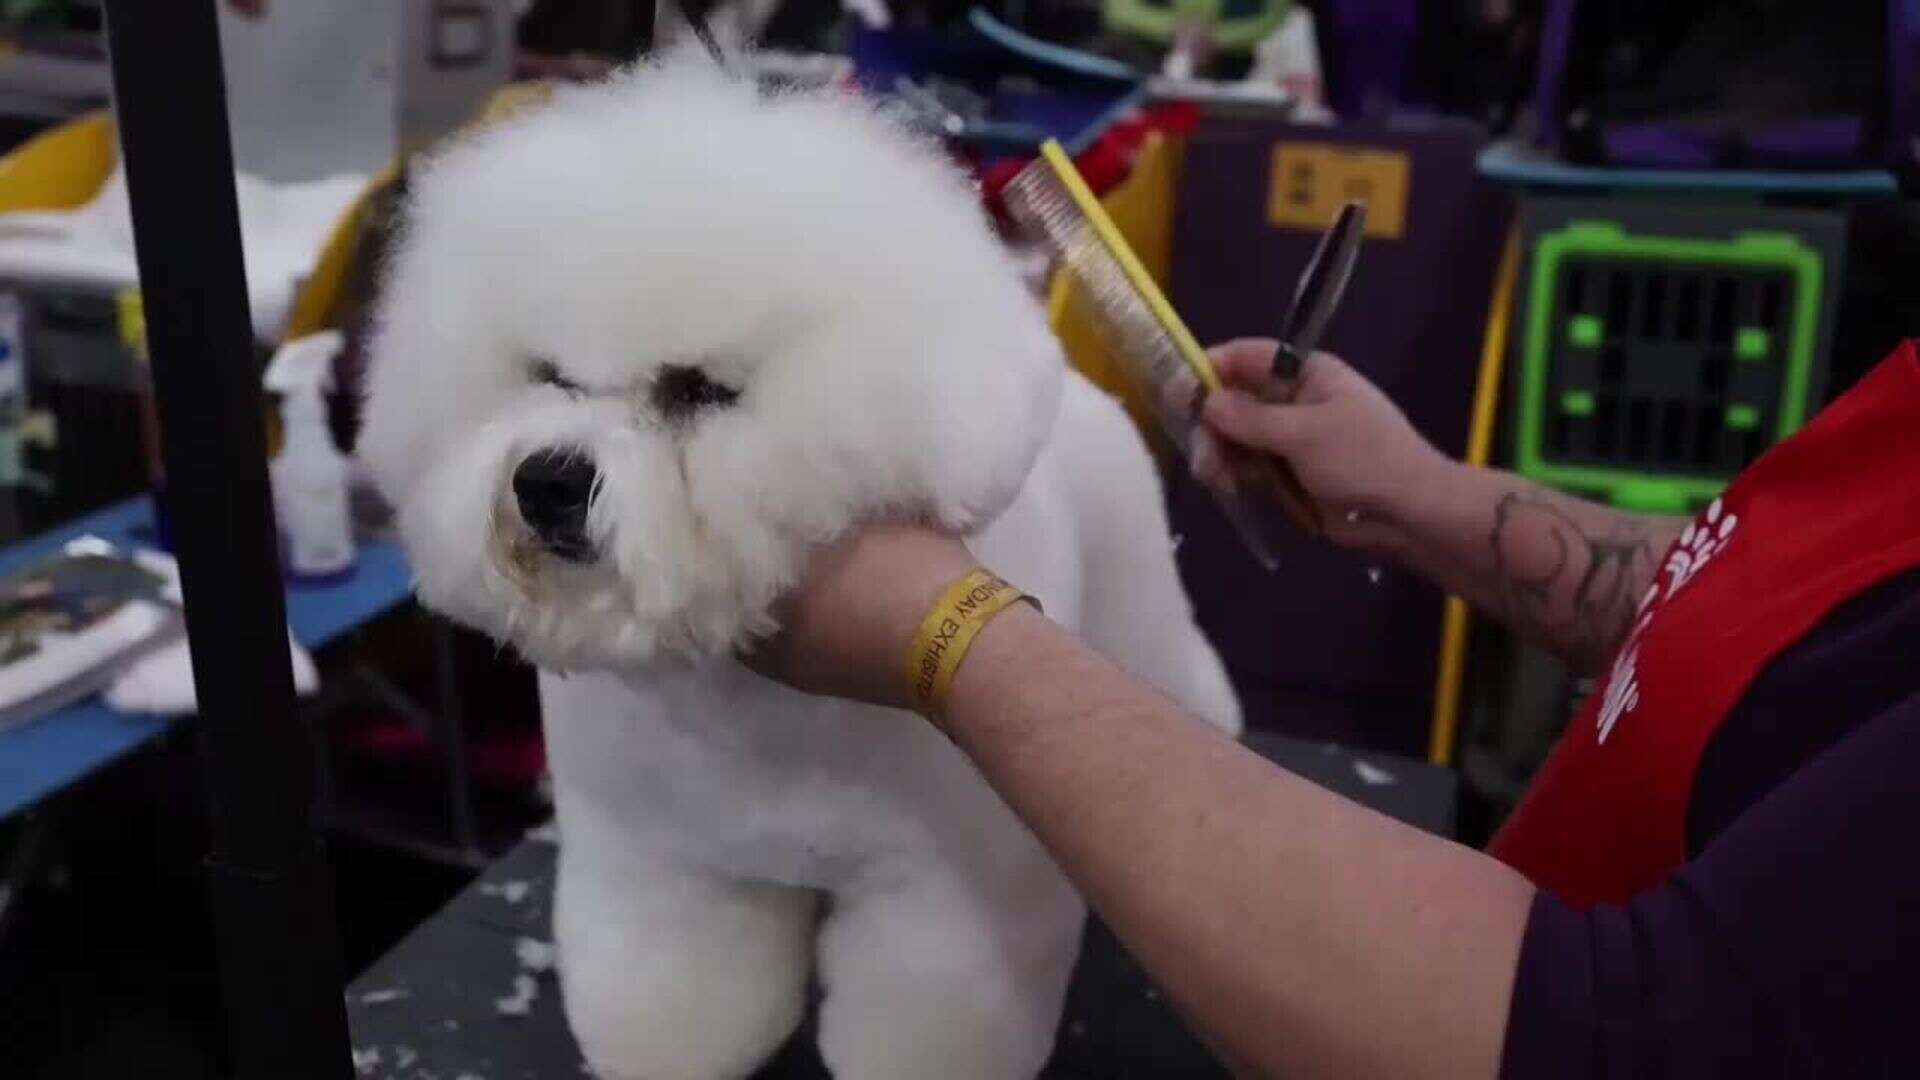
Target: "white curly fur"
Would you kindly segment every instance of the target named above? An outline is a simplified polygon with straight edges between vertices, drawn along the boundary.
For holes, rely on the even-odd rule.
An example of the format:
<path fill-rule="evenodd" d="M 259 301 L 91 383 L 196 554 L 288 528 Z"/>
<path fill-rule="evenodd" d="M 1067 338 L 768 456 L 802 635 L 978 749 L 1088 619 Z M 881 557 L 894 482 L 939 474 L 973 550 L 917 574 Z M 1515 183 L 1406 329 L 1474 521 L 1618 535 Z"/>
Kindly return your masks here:
<path fill-rule="evenodd" d="M 1215 723 L 1237 730 L 1238 706 L 1177 582 L 1153 465 L 1121 410 L 1063 367 L 1056 345 L 956 170 L 851 97 L 836 93 L 766 95 L 685 54 L 557 99 L 449 147 L 418 173 L 382 302 L 359 452 L 395 505 L 425 603 L 512 644 L 546 670 L 540 685 L 563 844 L 555 925 L 569 1019 L 598 1075 L 622 1080 L 744 1077 L 794 1028 L 810 973 L 822 982 L 821 1051 L 842 1080 L 1032 1077 L 1049 1052 L 1083 911 L 1070 886 L 959 753 L 923 724 L 888 710 L 803 697 L 745 672 L 729 654 L 771 625 L 767 612 L 816 544 L 876 515 L 917 513 L 968 533 L 984 560 L 1043 599 L 1051 615 Z M 527 455 L 553 446 L 583 450 L 600 471 L 587 528 L 599 557 L 580 565 L 540 553 L 518 511 L 509 477 Z M 698 366 L 741 396 L 680 422 L 656 414 L 647 391 L 662 365 Z M 533 360 L 546 357 L 587 391 L 573 394 L 529 379 Z"/>

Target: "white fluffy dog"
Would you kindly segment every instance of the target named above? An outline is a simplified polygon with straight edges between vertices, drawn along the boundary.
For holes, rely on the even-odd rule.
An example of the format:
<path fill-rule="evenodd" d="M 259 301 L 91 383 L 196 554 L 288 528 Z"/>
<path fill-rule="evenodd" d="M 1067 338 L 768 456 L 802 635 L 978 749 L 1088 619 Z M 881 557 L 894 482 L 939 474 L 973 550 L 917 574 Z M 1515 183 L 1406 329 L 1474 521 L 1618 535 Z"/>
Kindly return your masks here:
<path fill-rule="evenodd" d="M 396 507 L 424 603 L 512 644 L 543 668 L 540 687 L 562 839 L 555 924 L 568 1017 L 594 1070 L 620 1080 L 708 1080 L 749 1075 L 797 1026 L 813 974 L 823 991 L 819 1039 L 825 1060 L 842 1080 L 996 1080 L 1034 1076 L 1049 1055 L 1084 913 L 1068 882 L 962 755 L 925 723 L 896 711 L 803 696 L 747 672 L 731 654 L 771 628 L 769 605 L 796 580 L 811 548 L 867 518 L 912 513 L 965 532 L 983 561 L 1040 598 L 1053 618 L 1219 726 L 1237 729 L 1238 709 L 1217 658 L 1190 620 L 1149 455 L 1120 408 L 1071 373 L 959 173 L 848 94 L 764 94 L 699 57 L 683 55 L 557 99 L 449 147 L 419 173 L 383 301 L 359 451 Z"/>

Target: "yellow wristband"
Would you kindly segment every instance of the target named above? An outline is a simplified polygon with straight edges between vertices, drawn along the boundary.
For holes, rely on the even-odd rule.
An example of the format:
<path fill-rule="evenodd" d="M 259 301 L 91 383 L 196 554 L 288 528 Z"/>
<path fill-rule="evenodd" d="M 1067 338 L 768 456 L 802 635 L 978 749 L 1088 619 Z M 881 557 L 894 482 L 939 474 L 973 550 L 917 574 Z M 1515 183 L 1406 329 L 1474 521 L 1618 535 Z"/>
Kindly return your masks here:
<path fill-rule="evenodd" d="M 976 569 L 944 589 L 914 637 L 906 666 L 910 698 L 917 712 L 936 718 L 945 708 L 953 679 L 976 635 L 992 618 L 1011 604 L 1024 600 L 1039 606 L 1017 588 L 985 569 Z"/>

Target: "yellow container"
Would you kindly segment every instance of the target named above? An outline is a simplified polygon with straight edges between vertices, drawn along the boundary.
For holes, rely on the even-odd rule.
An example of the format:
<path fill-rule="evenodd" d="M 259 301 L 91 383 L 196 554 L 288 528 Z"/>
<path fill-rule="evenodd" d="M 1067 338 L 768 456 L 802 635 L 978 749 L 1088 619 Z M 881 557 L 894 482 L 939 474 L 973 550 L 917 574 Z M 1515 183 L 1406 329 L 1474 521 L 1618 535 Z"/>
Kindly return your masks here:
<path fill-rule="evenodd" d="M 117 138 L 109 114 L 97 111 L 68 121 L 33 137 L 0 158 L 0 212 L 67 210 L 85 205 L 97 195 L 117 162 Z"/>

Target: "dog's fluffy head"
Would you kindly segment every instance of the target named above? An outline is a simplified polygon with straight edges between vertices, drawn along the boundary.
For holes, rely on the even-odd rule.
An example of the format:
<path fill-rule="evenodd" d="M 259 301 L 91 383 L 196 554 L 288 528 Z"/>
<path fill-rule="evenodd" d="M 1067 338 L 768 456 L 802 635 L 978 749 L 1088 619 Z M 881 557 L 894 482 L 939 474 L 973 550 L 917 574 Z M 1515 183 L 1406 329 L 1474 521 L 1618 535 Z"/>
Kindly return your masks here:
<path fill-rule="evenodd" d="M 770 629 L 769 606 L 795 579 L 809 550 L 865 518 L 914 513 L 963 531 L 984 524 L 1015 495 L 1054 419 L 1063 371 L 1057 349 L 961 175 L 851 96 L 829 93 L 767 95 L 696 57 L 683 56 L 588 87 L 457 142 L 419 171 L 382 300 L 358 451 L 397 510 L 424 601 L 554 667 L 632 668 L 662 657 L 716 655 Z M 584 458 L 598 472 L 583 529 L 587 554 L 565 559 L 540 543 L 515 494 L 515 470 L 543 450 Z"/>

